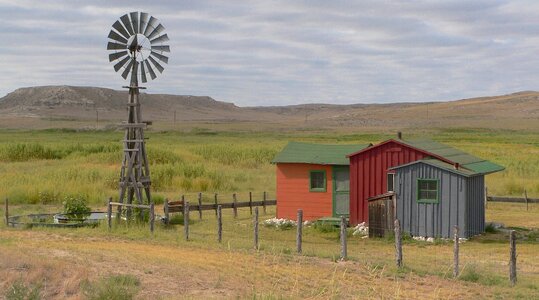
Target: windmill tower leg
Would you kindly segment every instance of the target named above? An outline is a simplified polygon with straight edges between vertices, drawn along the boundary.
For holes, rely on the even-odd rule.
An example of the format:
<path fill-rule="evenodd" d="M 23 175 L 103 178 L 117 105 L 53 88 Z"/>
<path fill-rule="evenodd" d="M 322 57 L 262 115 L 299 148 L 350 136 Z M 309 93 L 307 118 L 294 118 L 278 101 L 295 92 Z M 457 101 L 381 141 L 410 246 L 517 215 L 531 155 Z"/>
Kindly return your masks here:
<path fill-rule="evenodd" d="M 151 203 L 150 183 L 151 185 L 149 166 L 146 152 L 144 135 L 143 131 L 146 125 L 142 120 L 142 114 L 139 99 L 139 91 L 137 73 L 139 64 L 136 60 L 135 55 L 132 55 L 132 62 L 131 83 L 129 87 L 128 114 L 128 121 L 125 125 L 125 132 L 123 144 L 124 148 L 124 153 L 120 175 L 120 194 L 119 201 L 123 203 L 132 204 L 135 199 L 138 204 Z M 127 209 L 127 218 L 130 219 L 132 210 L 130 206 Z M 143 216 L 141 210 L 141 217 Z"/>

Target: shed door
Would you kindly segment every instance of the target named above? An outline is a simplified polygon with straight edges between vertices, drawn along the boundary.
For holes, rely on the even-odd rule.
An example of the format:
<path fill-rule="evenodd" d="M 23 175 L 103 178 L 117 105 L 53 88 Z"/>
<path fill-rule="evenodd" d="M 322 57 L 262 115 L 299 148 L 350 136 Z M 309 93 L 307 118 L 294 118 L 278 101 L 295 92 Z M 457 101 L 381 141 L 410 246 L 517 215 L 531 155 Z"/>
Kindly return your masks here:
<path fill-rule="evenodd" d="M 342 215 L 349 216 L 349 210 L 350 202 L 349 191 L 350 187 L 349 176 L 349 166 L 333 166 L 333 217 L 339 217 Z"/>

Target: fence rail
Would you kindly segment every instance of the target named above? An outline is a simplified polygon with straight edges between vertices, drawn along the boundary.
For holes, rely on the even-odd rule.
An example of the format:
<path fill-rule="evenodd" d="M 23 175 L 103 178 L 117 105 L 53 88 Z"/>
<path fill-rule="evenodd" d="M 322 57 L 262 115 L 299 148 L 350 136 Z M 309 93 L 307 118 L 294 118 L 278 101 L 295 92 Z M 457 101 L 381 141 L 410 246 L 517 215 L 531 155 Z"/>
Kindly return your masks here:
<path fill-rule="evenodd" d="M 491 196 L 487 196 L 487 201 L 490 202 L 500 202 L 519 203 L 539 203 L 539 198 L 535 198 L 515 197 L 505 197 Z"/>

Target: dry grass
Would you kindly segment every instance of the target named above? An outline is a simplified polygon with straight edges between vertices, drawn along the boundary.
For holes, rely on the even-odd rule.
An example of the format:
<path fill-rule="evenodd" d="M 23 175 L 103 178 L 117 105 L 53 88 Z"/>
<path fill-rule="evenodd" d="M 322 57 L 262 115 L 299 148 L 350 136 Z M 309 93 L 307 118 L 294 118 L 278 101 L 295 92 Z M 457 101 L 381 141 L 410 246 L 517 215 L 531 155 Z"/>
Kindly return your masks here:
<path fill-rule="evenodd" d="M 105 226 L 72 230 L 34 228 L 30 230 L 0 228 L 0 279 L 0 289 L 4 290 L 22 277 L 29 284 L 42 283 L 42 297 L 47 298 L 77 298 L 81 296 L 79 283 L 86 280 L 92 281 L 115 274 L 132 274 L 141 281 L 140 298 L 300 298 L 322 299 L 373 298 L 469 299 L 486 298 L 537 298 L 539 294 L 539 264 L 536 260 L 539 243 L 518 242 L 518 286 L 511 288 L 506 277 L 508 252 L 507 237 L 502 234 L 492 234 L 461 244 L 462 280 L 451 279 L 452 244 L 443 242 L 432 244 L 409 241 L 404 242 L 404 269 L 398 271 L 393 262 L 394 250 L 392 241 L 380 239 L 363 239 L 351 236 L 349 240 L 349 262 L 336 262 L 339 254 L 338 238 L 335 232 L 321 233 L 310 227 L 304 231 L 304 256 L 294 255 L 294 231 L 261 227 L 261 251 L 252 250 L 252 226 L 248 210 L 240 210 L 240 218 L 234 219 L 229 209 L 224 214 L 224 244 L 217 244 L 215 233 L 215 220 L 213 212 L 207 212 L 201 222 L 194 212 L 190 241 L 183 241 L 183 226 L 163 227 L 158 225 L 154 237 L 150 236 L 147 225 L 115 225 L 112 232 L 108 232 Z M 489 206 L 488 215 L 521 208 L 516 204 L 497 203 Z M 521 224 L 518 217 L 507 217 L 512 224 Z M 272 207 L 261 219 L 270 218 L 274 212 Z M 33 208 L 26 206 L 13 209 L 20 212 Z M 55 209 L 48 206 L 42 208 L 49 211 Z"/>

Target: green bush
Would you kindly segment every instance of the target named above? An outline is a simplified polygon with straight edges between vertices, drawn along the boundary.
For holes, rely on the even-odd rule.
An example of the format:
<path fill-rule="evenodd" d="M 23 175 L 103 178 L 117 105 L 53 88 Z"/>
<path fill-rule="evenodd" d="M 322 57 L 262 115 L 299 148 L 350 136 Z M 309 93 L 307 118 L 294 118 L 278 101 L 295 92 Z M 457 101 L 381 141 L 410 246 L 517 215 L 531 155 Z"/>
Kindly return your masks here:
<path fill-rule="evenodd" d="M 91 212 L 91 208 L 87 206 L 87 199 L 81 196 L 71 197 L 73 196 L 68 196 L 64 198 L 63 205 L 64 209 L 64 213 L 73 216 L 74 219 L 82 219 L 86 216 Z"/>
<path fill-rule="evenodd" d="M 122 300 L 133 299 L 140 289 L 140 281 L 134 275 L 113 275 L 99 280 L 95 282 L 84 281 L 81 285 L 84 296 L 90 300 L 106 299 L 109 300 Z"/>

